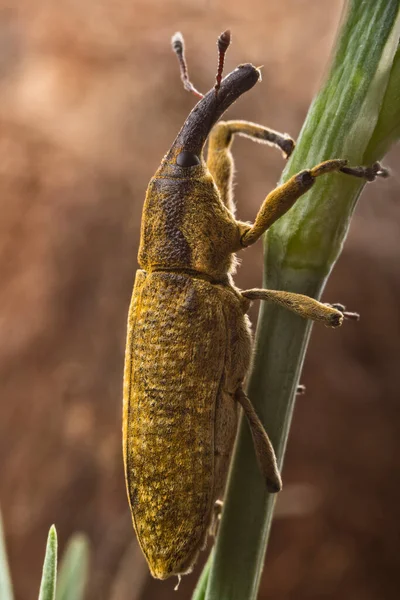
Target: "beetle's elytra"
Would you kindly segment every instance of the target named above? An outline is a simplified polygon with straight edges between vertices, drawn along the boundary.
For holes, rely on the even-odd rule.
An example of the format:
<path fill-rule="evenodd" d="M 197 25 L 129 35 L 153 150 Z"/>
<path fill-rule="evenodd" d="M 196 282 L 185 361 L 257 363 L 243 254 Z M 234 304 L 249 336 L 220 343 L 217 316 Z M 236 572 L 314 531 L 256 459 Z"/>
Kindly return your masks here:
<path fill-rule="evenodd" d="M 275 145 L 288 157 L 295 145 L 290 137 L 246 121 L 217 122 L 230 105 L 260 80 L 259 70 L 250 64 L 242 64 L 221 81 L 224 54 L 231 36 L 226 31 L 219 39 L 220 58 L 216 85 L 194 107 L 148 186 L 142 219 L 139 261 L 129 313 L 124 382 L 123 447 L 127 491 L 137 536 L 153 576 L 161 579 L 189 572 L 204 544 L 213 519 L 215 501 L 223 495 L 229 462 L 237 428 L 239 404 L 245 412 L 253 437 L 255 452 L 268 490 L 275 493 L 282 488 L 272 445 L 242 387 L 251 359 L 251 331 L 247 313 L 251 300 L 258 299 L 276 302 L 305 318 L 321 321 L 329 326 L 337 327 L 347 315 L 340 305 L 325 305 L 305 296 L 287 292 L 255 289 L 241 292 L 234 284 L 235 253 L 252 244 L 310 188 L 318 176 L 339 171 L 371 180 L 386 173 L 378 164 L 368 167 L 347 168 L 345 160 L 330 160 L 295 176 L 266 196 L 253 225 L 235 219 L 232 191 L 233 160 L 230 149 L 235 133 Z M 173 37 L 173 45 L 178 55 L 185 87 L 201 97 L 189 81 L 183 53 L 183 40 L 179 34 Z M 203 148 L 209 136 L 207 163 L 203 156 Z"/>

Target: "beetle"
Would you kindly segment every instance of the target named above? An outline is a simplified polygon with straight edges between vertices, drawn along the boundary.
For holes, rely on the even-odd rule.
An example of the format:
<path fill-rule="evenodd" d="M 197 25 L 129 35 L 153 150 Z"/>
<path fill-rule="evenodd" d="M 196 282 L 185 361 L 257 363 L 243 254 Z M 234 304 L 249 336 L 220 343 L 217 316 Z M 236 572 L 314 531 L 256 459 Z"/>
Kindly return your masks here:
<path fill-rule="evenodd" d="M 236 133 L 278 147 L 287 158 L 295 146 L 290 136 L 247 121 L 218 121 L 231 104 L 260 80 L 260 71 L 251 64 L 242 64 L 222 80 L 224 56 L 230 42 L 230 34 L 227 30 L 218 39 L 219 63 L 215 86 L 204 97 L 189 81 L 182 36 L 177 33 L 171 41 L 179 59 L 184 87 L 201 98 L 187 118 L 148 186 L 143 211 L 137 272 L 129 312 L 124 376 L 123 451 L 127 492 L 136 534 L 153 576 L 162 579 L 190 572 L 213 524 L 215 503 L 223 494 L 241 406 L 250 427 L 256 455 L 268 492 L 278 492 L 282 485 L 273 448 L 264 428 L 244 390 L 244 382 L 251 360 L 252 336 L 247 312 L 252 300 L 259 299 L 277 303 L 305 318 L 320 321 L 330 327 L 338 327 L 345 317 L 355 317 L 340 305 L 327 305 L 306 296 L 283 291 L 257 289 L 240 291 L 231 279 L 236 265 L 235 253 L 251 245 L 311 187 L 317 178 L 328 173 L 342 172 L 371 181 L 387 172 L 377 163 L 369 167 L 348 167 L 346 160 L 332 159 L 297 174 L 268 194 L 252 224 L 236 219 L 232 190 L 233 160 L 230 147 Z M 202 155 L 207 137 L 209 141 L 207 162 Z"/>

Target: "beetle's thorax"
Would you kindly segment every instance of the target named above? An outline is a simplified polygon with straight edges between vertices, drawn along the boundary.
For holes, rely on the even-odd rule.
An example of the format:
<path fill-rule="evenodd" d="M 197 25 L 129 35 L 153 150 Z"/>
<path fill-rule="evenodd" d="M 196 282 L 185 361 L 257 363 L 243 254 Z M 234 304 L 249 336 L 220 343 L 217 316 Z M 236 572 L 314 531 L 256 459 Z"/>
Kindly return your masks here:
<path fill-rule="evenodd" d="M 141 237 L 139 252 L 139 264 L 145 271 L 162 270 L 191 270 L 207 275 L 212 279 L 223 280 L 231 269 L 232 261 L 232 253 L 240 247 L 240 233 L 232 215 L 222 202 L 214 182 L 203 160 L 200 165 L 192 167 L 188 170 L 171 163 L 165 159 L 149 184 L 143 211 Z"/>

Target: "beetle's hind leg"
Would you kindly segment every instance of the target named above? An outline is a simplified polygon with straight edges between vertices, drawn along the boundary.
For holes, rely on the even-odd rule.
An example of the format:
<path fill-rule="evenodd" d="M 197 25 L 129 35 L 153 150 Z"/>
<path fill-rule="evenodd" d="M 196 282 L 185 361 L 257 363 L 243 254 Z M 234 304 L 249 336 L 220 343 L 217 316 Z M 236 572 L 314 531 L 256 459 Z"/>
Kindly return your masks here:
<path fill-rule="evenodd" d="M 344 318 L 356 321 L 359 317 L 358 313 L 346 312 L 345 307 L 339 304 L 325 304 L 305 295 L 290 292 L 262 289 L 252 289 L 250 290 L 242 291 L 241 294 L 246 300 L 264 300 L 273 302 L 291 311 L 304 318 L 322 322 L 329 327 L 337 327 L 341 325 Z"/>
<path fill-rule="evenodd" d="M 250 428 L 256 455 L 262 474 L 266 482 L 267 488 L 270 493 L 278 493 L 282 488 L 282 483 L 273 447 L 265 430 L 258 416 L 257 415 L 251 402 L 241 387 L 235 393 L 236 399 L 242 407 Z"/>
<path fill-rule="evenodd" d="M 282 134 L 275 131 L 248 121 L 228 121 L 224 122 L 219 122 L 212 130 L 209 137 L 208 154 L 207 165 L 219 190 L 222 201 L 233 213 L 235 208 L 233 201 L 232 188 L 234 165 L 231 149 L 234 135 L 238 134 L 259 142 L 264 143 L 280 148 L 285 158 L 288 158 L 294 149 L 295 144 L 288 134 Z"/>

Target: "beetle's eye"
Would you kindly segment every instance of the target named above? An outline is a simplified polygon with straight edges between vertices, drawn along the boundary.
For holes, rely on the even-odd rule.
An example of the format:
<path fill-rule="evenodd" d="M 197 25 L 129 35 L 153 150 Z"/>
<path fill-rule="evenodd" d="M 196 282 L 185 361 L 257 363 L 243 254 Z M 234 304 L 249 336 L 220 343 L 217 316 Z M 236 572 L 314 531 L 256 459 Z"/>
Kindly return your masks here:
<path fill-rule="evenodd" d="M 176 159 L 176 163 L 178 166 L 185 167 L 190 167 L 195 166 L 200 164 L 200 160 L 198 156 L 192 153 L 187 151 L 182 151 L 184 152 L 179 153 Z"/>

